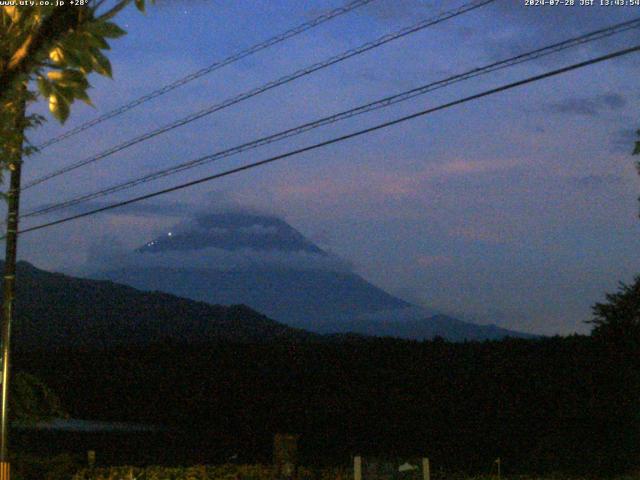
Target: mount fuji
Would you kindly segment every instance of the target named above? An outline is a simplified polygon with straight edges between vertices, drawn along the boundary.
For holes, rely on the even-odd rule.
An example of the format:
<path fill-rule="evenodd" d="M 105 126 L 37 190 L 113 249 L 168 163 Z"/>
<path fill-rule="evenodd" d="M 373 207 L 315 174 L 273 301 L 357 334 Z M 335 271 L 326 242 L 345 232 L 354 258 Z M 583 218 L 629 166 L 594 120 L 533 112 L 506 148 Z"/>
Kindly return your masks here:
<path fill-rule="evenodd" d="M 285 324 L 319 333 L 342 333 L 347 332 L 415 339 L 426 339 L 438 336 L 454 341 L 496 339 L 508 336 L 529 336 L 492 325 L 476 325 L 441 314 L 434 310 L 413 305 L 382 290 L 355 273 L 347 263 L 317 246 L 283 220 L 274 216 L 244 212 L 231 211 L 197 216 L 194 220 L 180 224 L 132 251 L 105 260 L 106 267 L 91 276 L 126 284 L 141 290 L 160 291 L 207 303 L 228 305 L 243 304 Z"/>

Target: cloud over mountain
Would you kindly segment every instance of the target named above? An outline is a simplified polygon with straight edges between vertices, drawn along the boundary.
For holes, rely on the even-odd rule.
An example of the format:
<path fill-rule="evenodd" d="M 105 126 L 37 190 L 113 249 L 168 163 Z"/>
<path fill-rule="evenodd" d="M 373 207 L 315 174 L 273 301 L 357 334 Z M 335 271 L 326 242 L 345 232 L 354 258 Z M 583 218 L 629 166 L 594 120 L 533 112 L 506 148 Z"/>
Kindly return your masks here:
<path fill-rule="evenodd" d="M 92 248 L 92 262 L 104 268 L 171 268 L 224 271 L 238 271 L 276 269 L 303 271 L 312 270 L 346 272 L 351 270 L 348 263 L 324 251 L 312 243 L 281 219 L 248 211 L 237 210 L 207 215 L 201 214 L 190 220 L 184 221 L 141 246 L 134 251 L 127 251 L 109 239 Z"/>

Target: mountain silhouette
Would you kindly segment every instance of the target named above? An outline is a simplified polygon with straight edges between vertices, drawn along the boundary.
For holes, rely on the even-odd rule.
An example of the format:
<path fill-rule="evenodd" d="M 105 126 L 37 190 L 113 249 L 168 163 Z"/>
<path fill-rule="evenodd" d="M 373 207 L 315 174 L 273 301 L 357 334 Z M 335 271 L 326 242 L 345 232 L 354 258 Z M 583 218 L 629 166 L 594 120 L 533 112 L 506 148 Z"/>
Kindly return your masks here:
<path fill-rule="evenodd" d="M 434 310 L 413 305 L 384 291 L 355 273 L 345 262 L 314 244 L 282 219 L 273 216 L 235 211 L 203 215 L 170 229 L 131 252 L 103 260 L 105 266 L 92 276 L 130 285 L 146 291 L 161 291 L 203 302 L 226 305 L 244 304 L 278 321 L 294 327 L 321 333 L 353 332 L 366 334 L 417 339 L 426 339 L 438 336 L 452 340 L 478 340 L 527 335 L 497 327 L 472 324 L 443 315 Z"/>
<path fill-rule="evenodd" d="M 19 349 L 66 347 L 92 348 L 126 344 L 147 344 L 166 341 L 182 343 L 193 343 L 213 341 L 258 343 L 278 341 L 290 341 L 295 342 L 324 340 L 318 335 L 278 323 L 243 305 L 226 306 L 214 305 L 182 298 L 167 293 L 139 291 L 131 287 L 107 281 L 90 280 L 41 270 L 26 262 L 19 262 L 17 266 L 17 294 L 12 343 Z"/>

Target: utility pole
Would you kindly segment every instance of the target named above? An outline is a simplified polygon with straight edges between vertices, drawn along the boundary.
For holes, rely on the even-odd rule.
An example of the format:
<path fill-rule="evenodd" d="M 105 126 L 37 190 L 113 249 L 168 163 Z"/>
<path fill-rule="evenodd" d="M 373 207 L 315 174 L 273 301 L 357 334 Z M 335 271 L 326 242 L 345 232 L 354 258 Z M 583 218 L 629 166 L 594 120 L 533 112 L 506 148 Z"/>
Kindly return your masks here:
<path fill-rule="evenodd" d="M 18 101 L 15 118 L 15 143 L 9 153 L 8 166 L 10 173 L 10 184 L 7 196 L 7 223 L 5 257 L 3 285 L 2 326 L 2 367 L 0 397 L 0 480 L 10 480 L 10 464 L 8 458 L 8 412 L 10 369 L 10 337 L 16 287 L 16 265 L 20 191 L 22 156 L 22 148 L 24 139 L 25 117 L 25 95 L 26 87 L 21 86 L 22 97 Z"/>

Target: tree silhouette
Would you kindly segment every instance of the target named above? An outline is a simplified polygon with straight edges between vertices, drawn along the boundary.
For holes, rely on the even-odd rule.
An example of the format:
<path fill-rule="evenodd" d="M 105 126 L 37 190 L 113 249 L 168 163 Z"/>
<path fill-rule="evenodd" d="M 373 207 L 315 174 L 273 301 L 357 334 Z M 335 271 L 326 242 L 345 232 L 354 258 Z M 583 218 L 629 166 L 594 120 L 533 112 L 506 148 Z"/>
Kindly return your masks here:
<path fill-rule="evenodd" d="M 606 294 L 607 303 L 596 303 L 593 307 L 594 318 L 588 322 L 594 325 L 592 333 L 596 336 L 603 336 L 615 338 L 625 338 L 632 339 L 636 341 L 640 340 L 640 275 L 637 275 L 632 284 L 626 284 L 621 282 L 619 291 L 615 293 Z"/>

